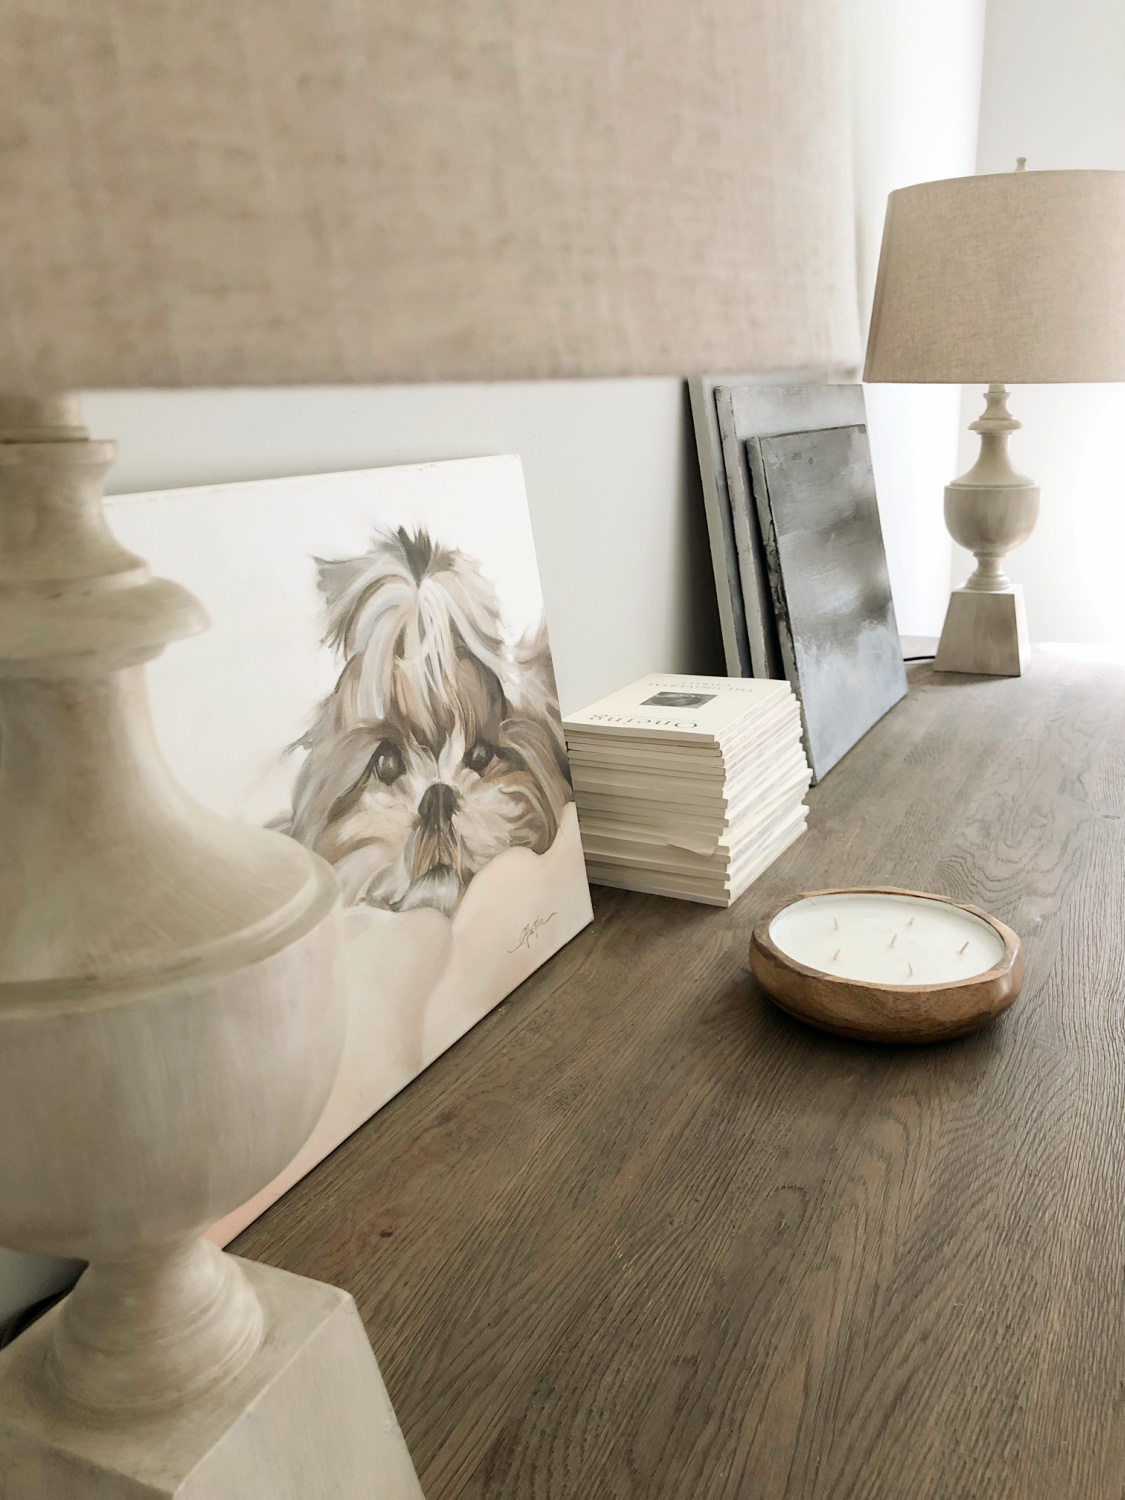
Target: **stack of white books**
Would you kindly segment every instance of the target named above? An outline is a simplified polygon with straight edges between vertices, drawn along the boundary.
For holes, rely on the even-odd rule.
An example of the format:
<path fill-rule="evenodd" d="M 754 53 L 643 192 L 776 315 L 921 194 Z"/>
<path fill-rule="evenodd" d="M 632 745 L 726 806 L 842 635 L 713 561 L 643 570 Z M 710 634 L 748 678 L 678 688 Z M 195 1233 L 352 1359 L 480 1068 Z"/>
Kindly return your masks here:
<path fill-rule="evenodd" d="M 788 682 L 769 679 L 737 679 L 651 674 L 564 720 L 584 852 L 591 882 L 725 906 L 737 898 L 804 830 L 807 809 L 802 802 L 812 776 L 801 744 L 799 706 Z"/>

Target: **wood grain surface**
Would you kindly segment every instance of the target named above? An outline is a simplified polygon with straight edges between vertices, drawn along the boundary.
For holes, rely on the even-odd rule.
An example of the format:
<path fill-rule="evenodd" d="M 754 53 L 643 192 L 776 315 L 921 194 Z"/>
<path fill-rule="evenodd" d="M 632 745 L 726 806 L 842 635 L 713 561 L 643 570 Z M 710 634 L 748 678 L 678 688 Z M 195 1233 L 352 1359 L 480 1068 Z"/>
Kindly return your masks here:
<path fill-rule="evenodd" d="M 595 891 L 596 922 L 238 1239 L 238 1252 L 346 1287 L 358 1299 L 428 1500 L 1122 1500 L 1125 1476 L 1125 667 L 1037 654 L 1024 679 L 969 679 L 912 668 L 910 692 L 810 794 L 809 832 L 728 912 L 623 892 Z M 943 893 L 981 906 L 1014 928 L 1024 941 L 1028 975 L 1020 1003 L 986 1030 L 952 1043 L 895 1050 L 825 1036 L 778 1012 L 757 990 L 745 962 L 755 920 L 788 891 L 880 882 Z"/>

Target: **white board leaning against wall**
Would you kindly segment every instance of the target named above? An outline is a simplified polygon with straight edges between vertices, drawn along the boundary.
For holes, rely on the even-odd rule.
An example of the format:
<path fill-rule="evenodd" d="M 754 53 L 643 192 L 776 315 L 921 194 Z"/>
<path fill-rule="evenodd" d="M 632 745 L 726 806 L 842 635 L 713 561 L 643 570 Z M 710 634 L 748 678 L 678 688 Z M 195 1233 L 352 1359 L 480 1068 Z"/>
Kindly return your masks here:
<path fill-rule="evenodd" d="M 517 457 L 497 457 L 119 497 L 108 506 L 113 531 L 161 574 L 187 586 L 210 612 L 211 630 L 168 649 L 147 671 L 156 735 L 178 781 L 201 802 L 226 816 L 281 828 L 333 863 L 343 891 L 348 1031 L 340 1074 L 316 1132 L 281 1176 L 213 1231 L 219 1243 L 231 1238 L 589 922 L 592 914 L 561 725 L 521 466 Z"/>

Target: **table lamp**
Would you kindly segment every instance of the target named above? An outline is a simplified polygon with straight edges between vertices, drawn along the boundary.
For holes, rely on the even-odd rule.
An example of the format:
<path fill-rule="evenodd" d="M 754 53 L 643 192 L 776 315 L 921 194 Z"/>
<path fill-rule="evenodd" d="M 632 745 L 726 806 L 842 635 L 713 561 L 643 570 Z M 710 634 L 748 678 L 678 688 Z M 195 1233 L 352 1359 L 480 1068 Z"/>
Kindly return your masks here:
<path fill-rule="evenodd" d="M 595 1 L 516 8 L 490 0 L 439 6 L 216 0 L 172 7 L 141 0 L 10 0 L 0 15 L 0 387 L 0 594 L 0 1245 L 89 1259 L 77 1289 L 0 1355 L 0 1491 L 7 1500 L 411 1500 L 419 1486 L 354 1306 L 341 1291 L 222 1255 L 201 1234 L 273 1177 L 311 1132 L 338 1065 L 344 1014 L 334 976 L 336 890 L 328 867 L 282 835 L 217 819 L 174 785 L 154 742 L 145 696 L 144 662 L 206 623 L 196 602 L 117 544 L 100 506 L 113 444 L 90 440 L 69 390 L 684 373 L 684 369 L 847 365 L 856 351 L 846 87 L 834 0 L 660 0 L 653 25 Z"/>
<path fill-rule="evenodd" d="M 889 194 L 864 373 L 868 382 L 986 384 L 985 411 L 970 427 L 982 437 L 978 461 L 945 489 L 945 519 L 952 538 L 975 554 L 977 569 L 952 595 L 935 660 L 936 670 L 998 675 L 1020 675 L 1029 650 L 1023 588 L 1010 582 L 1002 568 L 1004 556 L 1029 538 L 1037 518 L 1040 491 L 1031 479 L 1012 468 L 1007 449 L 1009 435 L 1022 425 L 1007 411 L 1008 384 L 1125 381 L 1125 172 L 1094 170 L 1027 171 L 1022 157 L 1012 173 L 933 181 L 897 190 Z"/>

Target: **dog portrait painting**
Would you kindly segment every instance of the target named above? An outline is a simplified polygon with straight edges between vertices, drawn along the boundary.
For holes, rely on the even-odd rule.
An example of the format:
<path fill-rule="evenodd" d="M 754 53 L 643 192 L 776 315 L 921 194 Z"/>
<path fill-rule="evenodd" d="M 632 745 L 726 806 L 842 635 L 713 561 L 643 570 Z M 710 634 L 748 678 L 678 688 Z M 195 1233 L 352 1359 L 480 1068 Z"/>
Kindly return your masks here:
<path fill-rule="evenodd" d="M 110 505 L 110 523 L 121 540 L 200 598 L 212 620 L 210 632 L 172 648 L 148 668 L 154 725 L 163 754 L 188 792 L 220 813 L 280 829 L 324 859 L 336 873 L 341 899 L 341 980 L 348 994 L 348 1034 L 337 1084 L 313 1137 L 277 1181 L 211 1232 L 224 1244 L 586 925 L 592 916 L 521 464 L 504 456 L 122 496 Z"/>
<path fill-rule="evenodd" d="M 552 665 L 543 620 L 519 641 L 507 642 L 498 594 L 476 560 L 419 529 L 377 533 L 369 550 L 358 557 L 318 562 L 319 584 L 325 600 L 326 641 L 341 664 L 340 676 L 299 745 L 308 752 L 295 781 L 292 818 L 286 830 L 335 866 L 346 900 L 399 912 L 426 905 L 452 917 L 474 877 L 500 853 L 519 846 L 543 855 L 555 840 L 561 810 L 573 800 Z"/>

